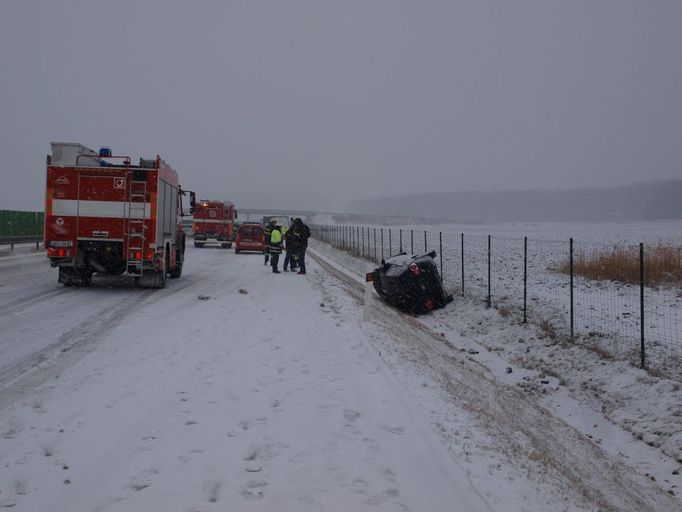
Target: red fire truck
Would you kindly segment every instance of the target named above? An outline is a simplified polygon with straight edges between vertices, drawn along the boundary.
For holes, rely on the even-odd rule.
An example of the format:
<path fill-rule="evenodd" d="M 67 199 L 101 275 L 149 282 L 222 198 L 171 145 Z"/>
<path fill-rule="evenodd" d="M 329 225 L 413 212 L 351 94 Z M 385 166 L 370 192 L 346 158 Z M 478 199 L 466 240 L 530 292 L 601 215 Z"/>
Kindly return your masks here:
<path fill-rule="evenodd" d="M 144 286 L 163 288 L 166 284 L 166 277 L 177 278 L 181 275 L 184 257 L 185 241 L 181 220 L 183 192 L 180 187 L 177 173 L 158 156 L 154 159 L 140 159 L 139 165 L 133 165 L 129 156 L 112 156 L 110 148 L 103 148 L 96 152 L 77 143 L 53 143 L 51 155 L 47 155 L 47 172 L 45 214 L 45 245 L 51 265 L 59 269 L 59 282 L 67 286 L 89 286 L 93 273 L 101 275 L 133 275 L 138 283 Z M 194 203 L 194 194 L 189 192 L 190 213 Z"/>
<path fill-rule="evenodd" d="M 237 217 L 237 212 L 232 202 L 201 200 L 195 206 L 193 216 L 192 231 L 194 238 L 194 246 L 199 248 L 211 243 L 220 245 L 223 248 L 231 248 L 234 235 L 234 221 Z"/>

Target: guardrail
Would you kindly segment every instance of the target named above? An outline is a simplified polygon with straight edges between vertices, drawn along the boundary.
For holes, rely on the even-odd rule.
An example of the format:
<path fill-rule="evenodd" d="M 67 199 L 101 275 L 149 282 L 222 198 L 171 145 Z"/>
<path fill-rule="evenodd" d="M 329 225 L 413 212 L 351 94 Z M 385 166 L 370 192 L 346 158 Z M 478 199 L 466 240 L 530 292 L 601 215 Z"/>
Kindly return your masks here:
<path fill-rule="evenodd" d="M 36 250 L 39 250 L 41 241 L 43 243 L 43 235 L 25 235 L 23 236 L 0 236 L 0 245 L 9 245 L 12 252 L 15 244 L 30 243 L 36 243 Z"/>

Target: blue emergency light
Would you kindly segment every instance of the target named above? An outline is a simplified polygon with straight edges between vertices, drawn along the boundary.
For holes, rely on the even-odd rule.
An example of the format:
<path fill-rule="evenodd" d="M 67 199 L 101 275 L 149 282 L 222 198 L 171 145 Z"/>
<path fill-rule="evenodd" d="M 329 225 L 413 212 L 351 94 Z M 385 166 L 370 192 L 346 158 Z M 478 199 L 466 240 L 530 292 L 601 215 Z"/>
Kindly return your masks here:
<path fill-rule="evenodd" d="M 111 157 L 112 153 L 111 148 L 109 147 L 101 147 L 99 150 L 99 156 L 102 157 Z"/>

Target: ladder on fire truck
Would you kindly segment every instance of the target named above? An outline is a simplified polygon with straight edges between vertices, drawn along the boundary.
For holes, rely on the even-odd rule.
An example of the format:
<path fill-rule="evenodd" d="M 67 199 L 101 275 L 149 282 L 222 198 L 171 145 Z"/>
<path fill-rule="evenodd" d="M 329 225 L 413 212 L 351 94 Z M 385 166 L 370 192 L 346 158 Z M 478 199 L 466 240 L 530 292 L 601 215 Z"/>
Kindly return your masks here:
<path fill-rule="evenodd" d="M 143 261 L 146 250 L 147 210 L 146 206 L 147 202 L 146 180 L 130 180 L 128 211 L 128 253 L 127 258 L 126 271 L 141 276 L 143 273 Z"/>

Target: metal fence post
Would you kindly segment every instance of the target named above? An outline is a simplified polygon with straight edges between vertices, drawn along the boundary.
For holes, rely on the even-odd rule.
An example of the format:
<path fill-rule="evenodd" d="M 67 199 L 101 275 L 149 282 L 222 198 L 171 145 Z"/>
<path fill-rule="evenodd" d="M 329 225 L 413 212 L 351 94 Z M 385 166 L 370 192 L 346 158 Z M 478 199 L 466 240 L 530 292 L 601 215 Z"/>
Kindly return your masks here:
<path fill-rule="evenodd" d="M 644 369 L 646 364 L 645 355 L 645 328 L 644 305 L 644 285 L 645 281 L 644 252 L 644 248 L 643 243 L 640 243 L 639 252 L 640 262 L 640 335 L 641 357 L 641 368 Z"/>
<path fill-rule="evenodd" d="M 384 259 L 384 232 L 383 228 L 384 227 L 380 228 L 381 242 L 381 256 L 382 262 Z"/>
<path fill-rule="evenodd" d="M 389 228 L 389 257 L 392 256 L 392 230 L 393 229 Z"/>
<path fill-rule="evenodd" d="M 355 239 L 357 242 L 358 247 L 357 248 L 355 251 L 355 255 L 358 256 L 360 255 L 360 226 L 358 226 L 354 229 L 358 230 L 355 233 Z"/>
<path fill-rule="evenodd" d="M 491 308 L 491 235 L 488 235 L 488 279 L 487 302 L 487 308 Z"/>
<path fill-rule="evenodd" d="M 465 273 L 464 268 L 464 233 L 461 233 L 461 287 L 462 291 L 461 291 L 463 298 L 464 296 L 464 277 Z"/>
<path fill-rule="evenodd" d="M 403 251 L 403 241 L 402 232 L 402 228 L 400 228 L 399 231 L 399 252 L 402 253 Z"/>
<path fill-rule="evenodd" d="M 570 286 L 570 339 L 573 340 L 574 338 L 574 246 L 574 242 L 573 238 L 570 238 L 569 245 L 569 264 Z"/>
<path fill-rule="evenodd" d="M 360 227 L 358 226 L 356 226 L 356 233 L 355 237 L 356 243 L 356 247 L 355 256 L 358 256 L 360 251 Z"/>
<path fill-rule="evenodd" d="M 442 232 L 439 232 L 439 245 L 440 269 L 440 276 L 441 286 L 442 284 L 444 279 L 443 272 L 443 260 L 442 239 Z"/>
<path fill-rule="evenodd" d="M 523 288 L 523 323 L 527 323 L 527 236 L 524 236 L 524 253 Z"/>
<path fill-rule="evenodd" d="M 374 260 L 376 263 L 377 259 L 377 242 L 376 231 L 376 227 L 374 227 L 373 229 L 373 233 L 374 253 Z"/>
<path fill-rule="evenodd" d="M 371 244 L 370 229 L 371 228 L 367 227 L 367 253 L 366 258 L 369 260 L 371 260 Z"/>
<path fill-rule="evenodd" d="M 364 259 L 365 253 L 365 240 L 364 233 L 365 229 L 363 225 L 362 227 L 361 230 L 362 247 L 361 252 L 361 257 L 363 257 Z"/>
<path fill-rule="evenodd" d="M 411 251 L 411 254 L 414 254 L 414 244 L 413 233 L 413 229 L 411 229 L 410 232 Z"/>
<path fill-rule="evenodd" d="M 424 251 L 426 252 L 428 251 L 427 246 L 427 232 L 428 231 L 424 230 Z"/>

